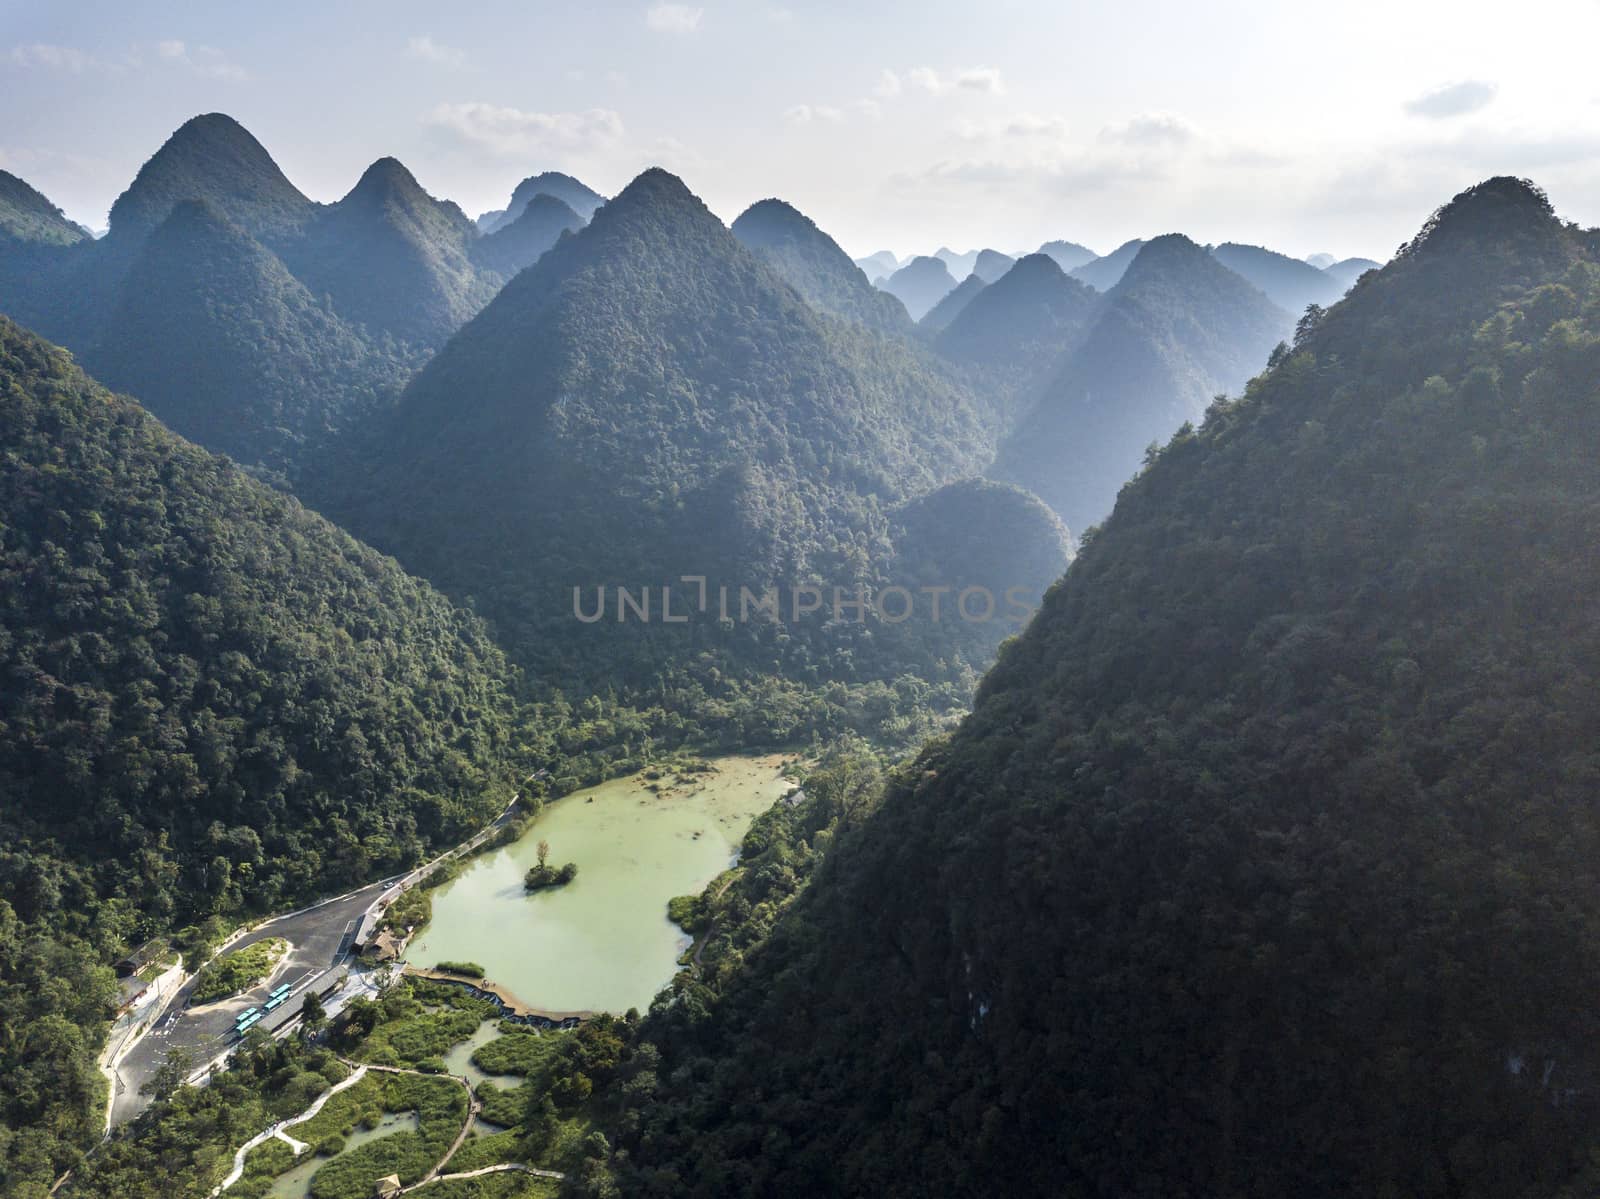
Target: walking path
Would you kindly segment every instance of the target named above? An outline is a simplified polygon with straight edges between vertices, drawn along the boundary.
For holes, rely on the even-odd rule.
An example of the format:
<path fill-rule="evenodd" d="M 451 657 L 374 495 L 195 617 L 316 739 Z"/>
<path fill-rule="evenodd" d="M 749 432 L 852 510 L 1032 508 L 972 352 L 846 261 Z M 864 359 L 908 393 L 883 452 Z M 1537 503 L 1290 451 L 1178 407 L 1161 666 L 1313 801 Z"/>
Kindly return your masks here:
<path fill-rule="evenodd" d="M 441 1182 L 470 1179 L 498 1173 L 518 1172 L 553 1180 L 560 1181 L 566 1178 L 564 1173 L 535 1167 L 521 1163 L 500 1163 L 465 1172 L 439 1175 L 416 1183 L 402 1189 L 401 1194 L 411 1193 L 435 1182 Z"/>
<path fill-rule="evenodd" d="M 334 1095 L 360 1082 L 366 1075 L 369 1068 L 361 1064 L 345 1079 L 324 1092 L 301 1115 L 275 1124 L 249 1141 L 236 1152 L 233 1169 L 211 1193 L 212 1199 L 226 1191 L 242 1177 L 245 1167 L 245 1160 L 249 1152 L 266 1141 L 277 1137 L 287 1129 L 304 1123 L 314 1118 Z M 306 1147 L 304 1144 L 285 1137 L 297 1157 Z"/>

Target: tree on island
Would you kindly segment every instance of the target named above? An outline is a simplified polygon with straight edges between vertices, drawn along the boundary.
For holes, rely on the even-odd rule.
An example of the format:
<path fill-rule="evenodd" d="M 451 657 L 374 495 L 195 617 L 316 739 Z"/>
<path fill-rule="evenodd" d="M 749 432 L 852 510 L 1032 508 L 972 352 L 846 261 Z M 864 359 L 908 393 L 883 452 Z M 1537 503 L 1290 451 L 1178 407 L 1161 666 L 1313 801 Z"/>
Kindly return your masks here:
<path fill-rule="evenodd" d="M 524 879 L 525 891 L 530 893 L 544 889 L 566 885 L 576 878 L 578 871 L 577 864 L 569 862 L 558 869 L 548 866 L 550 847 L 547 841 L 541 840 L 536 845 L 537 865 L 528 870 Z"/>

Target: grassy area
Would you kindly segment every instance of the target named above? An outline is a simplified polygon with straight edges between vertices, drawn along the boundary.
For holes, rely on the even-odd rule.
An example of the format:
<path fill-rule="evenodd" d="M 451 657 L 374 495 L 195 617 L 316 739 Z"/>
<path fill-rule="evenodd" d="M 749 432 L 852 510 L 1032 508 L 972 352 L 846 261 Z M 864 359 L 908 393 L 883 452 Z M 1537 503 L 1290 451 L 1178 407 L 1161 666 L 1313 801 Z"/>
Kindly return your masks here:
<path fill-rule="evenodd" d="M 164 946 L 153 953 L 152 957 L 137 973 L 136 977 L 147 983 L 152 982 L 167 970 L 178 963 L 180 956 L 178 951 L 169 946 Z"/>
<path fill-rule="evenodd" d="M 560 1184 L 550 1180 L 518 1173 L 488 1175 L 483 1178 L 436 1183 L 420 1193 L 430 1199 L 556 1199 L 560 1192 Z"/>
<path fill-rule="evenodd" d="M 459 987 L 412 979 L 405 987 L 397 988 L 382 1000 L 382 1018 L 350 1056 L 372 1064 L 427 1069 L 442 1069 L 439 1059 L 453 1046 L 471 1037 L 483 1021 L 497 1012 L 490 1002 L 476 999 Z"/>
<path fill-rule="evenodd" d="M 468 961 L 441 961 L 434 966 L 436 970 L 465 977 L 481 979 L 485 976 L 485 970 L 480 964 Z"/>
<path fill-rule="evenodd" d="M 450 1161 L 446 1171 L 453 1173 L 468 1172 L 490 1165 L 520 1161 L 522 1157 L 522 1136 L 520 1130 L 509 1129 L 497 1133 L 475 1137 L 468 1140 Z"/>
<path fill-rule="evenodd" d="M 313 1176 L 310 1189 L 311 1199 L 369 1199 L 375 1192 L 377 1179 L 396 1173 L 405 1185 L 419 1180 L 441 1159 L 467 1119 L 468 1103 L 465 1090 L 456 1080 L 408 1075 L 379 1075 L 382 1111 L 397 1113 L 416 1111 L 419 1121 L 418 1130 L 398 1132 L 339 1154 Z"/>
<path fill-rule="evenodd" d="M 487 1074 L 531 1076 L 544 1074 L 559 1054 L 562 1046 L 572 1035 L 570 1031 L 562 1030 L 534 1032 L 520 1025 L 502 1022 L 502 1035 L 478 1048 L 472 1056 L 472 1063 Z"/>
<path fill-rule="evenodd" d="M 200 972 L 192 997 L 192 1002 L 199 1004 L 212 1002 L 235 995 L 254 986 L 267 978 L 288 951 L 288 943 L 280 938 L 270 938 L 227 953 Z"/>
<path fill-rule="evenodd" d="M 486 1122 L 506 1128 L 511 1128 L 521 1124 L 528 1108 L 531 1091 L 525 1083 L 511 1088 L 502 1088 L 492 1083 L 479 1084 L 476 1093 L 483 1105 L 480 1117 Z"/>

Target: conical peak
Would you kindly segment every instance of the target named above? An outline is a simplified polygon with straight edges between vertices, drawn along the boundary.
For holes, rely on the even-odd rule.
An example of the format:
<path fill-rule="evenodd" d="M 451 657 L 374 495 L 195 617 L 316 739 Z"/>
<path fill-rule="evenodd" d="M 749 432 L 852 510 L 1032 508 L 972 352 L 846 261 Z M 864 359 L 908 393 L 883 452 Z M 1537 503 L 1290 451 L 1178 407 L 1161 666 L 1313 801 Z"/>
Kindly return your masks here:
<path fill-rule="evenodd" d="M 1408 256 L 1462 241 L 1518 241 L 1553 233 L 1560 227 L 1547 195 L 1529 180 L 1507 176 L 1493 177 L 1462 192 L 1435 212 L 1416 237 L 1401 250 L 1401 256 Z"/>

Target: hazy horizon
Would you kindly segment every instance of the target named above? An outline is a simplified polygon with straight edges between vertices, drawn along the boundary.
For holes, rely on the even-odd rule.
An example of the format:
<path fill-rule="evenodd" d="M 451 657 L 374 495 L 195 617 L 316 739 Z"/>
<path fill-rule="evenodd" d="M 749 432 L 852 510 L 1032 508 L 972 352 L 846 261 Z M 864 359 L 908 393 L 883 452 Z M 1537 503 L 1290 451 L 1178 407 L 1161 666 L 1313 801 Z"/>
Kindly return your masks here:
<path fill-rule="evenodd" d="M 1010 253 L 1063 237 L 1105 254 L 1127 239 L 1178 230 L 1202 242 L 1250 241 L 1289 253 L 1386 258 L 1442 201 L 1491 174 L 1526 175 L 1548 189 L 1564 217 L 1600 223 L 1600 89 L 1587 82 L 1580 58 L 1600 26 L 1600 5 L 1552 5 L 1567 36 L 1550 40 L 1547 22 L 1494 23 L 1486 6 L 1361 4 L 1335 27 L 1275 6 L 1236 2 L 1206 13 L 1155 1 L 1105 13 L 1011 0 L 974 15 L 945 0 L 859 11 L 831 4 L 608 4 L 583 12 L 490 0 L 467 27 L 422 4 L 352 5 L 325 14 L 290 0 L 271 29 L 254 28 L 246 15 L 192 2 L 170 6 L 156 26 L 139 12 L 95 1 L 71 7 L 25 3 L 0 16 L 0 76 L 5 79 L 0 165 L 38 188 L 72 218 L 98 230 L 111 203 L 174 128 L 199 112 L 228 112 L 259 138 L 293 182 L 316 201 L 337 200 L 379 156 L 400 158 L 428 190 L 474 215 L 503 206 L 519 179 L 542 170 L 567 171 L 609 196 L 652 164 L 677 173 L 726 221 L 768 195 L 795 204 L 857 257 L 885 248 L 899 255 L 991 247 Z"/>

